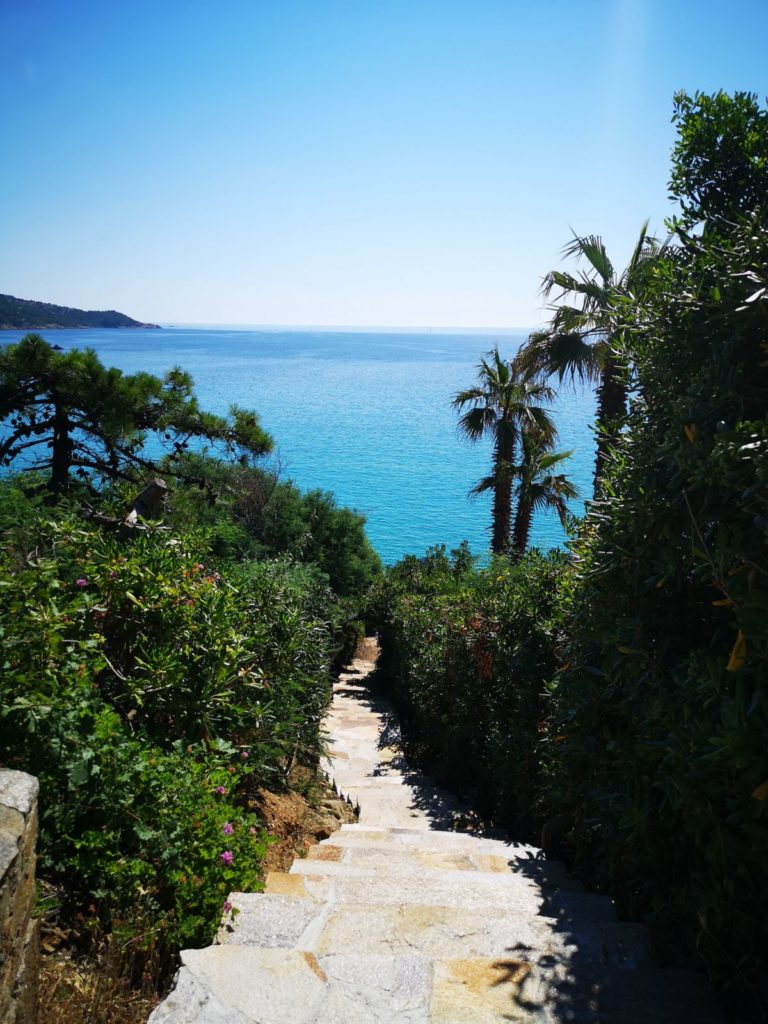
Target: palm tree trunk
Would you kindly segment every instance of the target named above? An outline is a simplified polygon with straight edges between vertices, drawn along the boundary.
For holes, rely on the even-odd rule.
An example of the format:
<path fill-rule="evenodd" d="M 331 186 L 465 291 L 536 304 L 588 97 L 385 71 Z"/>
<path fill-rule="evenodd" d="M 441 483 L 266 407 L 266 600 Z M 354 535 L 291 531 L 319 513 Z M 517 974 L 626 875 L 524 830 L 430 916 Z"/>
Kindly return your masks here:
<path fill-rule="evenodd" d="M 527 549 L 532 519 L 532 506 L 520 487 L 518 494 L 517 506 L 512 533 L 512 548 L 516 558 L 521 557 Z"/>
<path fill-rule="evenodd" d="M 503 554 L 508 551 L 511 525 L 511 512 L 512 462 L 513 450 L 512 446 L 498 439 L 494 452 L 494 479 L 492 517 L 492 551 L 496 554 Z"/>
<path fill-rule="evenodd" d="M 531 452 L 530 447 L 530 438 L 527 432 L 521 432 L 521 465 L 519 471 L 519 484 L 517 490 L 517 505 L 515 513 L 512 537 L 512 548 L 516 559 L 523 555 L 527 546 L 533 510 L 529 492 Z"/>
<path fill-rule="evenodd" d="M 626 413 L 627 394 L 622 365 L 609 353 L 602 369 L 600 383 L 597 390 L 597 450 L 594 481 L 595 496 L 597 496 L 600 482 L 605 473 L 608 451 L 616 442 Z"/>

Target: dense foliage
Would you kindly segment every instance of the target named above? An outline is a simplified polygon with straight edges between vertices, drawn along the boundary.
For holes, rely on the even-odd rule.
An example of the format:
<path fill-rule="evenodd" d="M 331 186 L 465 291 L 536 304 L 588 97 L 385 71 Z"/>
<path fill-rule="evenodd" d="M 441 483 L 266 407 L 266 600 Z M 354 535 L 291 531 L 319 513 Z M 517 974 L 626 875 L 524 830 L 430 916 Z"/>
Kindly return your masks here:
<path fill-rule="evenodd" d="M 150 946 L 207 941 L 229 890 L 256 888 L 267 837 L 249 807 L 257 785 L 279 785 L 296 759 L 312 764 L 321 750 L 319 724 L 327 699 L 331 633 L 327 613 L 333 599 L 313 569 L 271 561 L 216 570 L 202 534 L 174 535 L 156 530 L 127 540 L 58 510 L 56 517 L 26 508 L 26 526 L 8 532 L 0 557 L 2 664 L 0 668 L 0 747 L 6 764 L 35 772 L 41 781 L 41 875 L 64 883 L 71 896 L 92 907 L 104 926 L 118 917 Z M 15 492 L 16 513 L 25 499 Z"/>
<path fill-rule="evenodd" d="M 616 454 L 604 503 L 590 518 L 578 549 L 578 579 L 563 652 L 564 665 L 557 693 L 557 713 L 565 740 L 557 749 L 561 800 L 576 810 L 579 851 L 635 910 L 650 914 L 679 945 L 682 940 L 732 986 L 743 986 L 768 971 L 768 904 L 761 866 L 768 836 L 768 697 L 765 666 L 768 660 L 768 289 L 768 183 L 764 175 L 761 201 L 743 213 L 741 191 L 727 199 L 722 181 L 740 190 L 745 167 L 764 167 L 768 152 L 768 120 L 755 109 L 749 123 L 762 125 L 761 146 L 753 133 L 728 138 L 727 152 L 743 147 L 738 175 L 722 175 L 718 142 L 744 114 L 745 99 L 722 97 L 680 100 L 681 135 L 673 182 L 696 183 L 685 203 L 688 224 L 707 218 L 704 232 L 678 231 L 676 251 L 657 268 L 651 291 L 639 307 L 630 307 L 636 394 L 623 442 Z M 707 163 L 717 165 L 710 187 L 702 180 Z M 707 200 L 696 213 L 698 194 Z"/>
<path fill-rule="evenodd" d="M 125 375 L 103 366 L 92 351 L 60 353 L 36 335 L 0 352 L 0 399 L 6 419 L 0 453 L 18 474 L 0 481 L 0 641 L 0 745 L 2 764 L 31 772 L 41 780 L 40 877 L 64 894 L 67 920 L 76 922 L 84 941 L 108 933 L 166 976 L 178 946 L 209 942 L 230 890 L 257 890 L 268 837 L 256 815 L 258 789 L 290 786 L 295 764 L 314 770 L 323 745 L 320 724 L 330 694 L 330 667 L 351 653 L 363 627 L 358 620 L 363 592 L 381 566 L 364 533 L 364 517 L 338 506 L 330 493 L 303 493 L 252 460 L 272 445 L 254 414 L 236 410 L 227 421 L 200 411 L 187 374 L 175 369 L 162 381 L 146 374 Z M 159 469 L 172 485 L 152 508 L 153 521 L 126 526 L 125 515 L 147 474 Z M 152 435 L 164 442 L 162 462 L 146 455 L 145 443 Z"/>
<path fill-rule="evenodd" d="M 213 547 L 219 557 L 240 559 L 284 555 L 301 562 L 315 565 L 326 577 L 333 591 L 340 596 L 358 601 L 381 568 L 381 562 L 365 534 L 365 520 L 362 515 L 345 507 L 339 507 L 331 493 L 316 490 L 303 493 L 291 481 L 283 480 L 273 471 L 258 467 L 221 462 L 198 454 L 187 454 L 183 463 L 185 473 L 202 486 L 195 488 L 179 488 L 172 497 L 169 512 L 171 522 L 180 526 L 191 519 L 208 527 Z"/>
<path fill-rule="evenodd" d="M 535 557 L 512 569 L 473 573 L 435 552 L 422 561 L 407 560 L 390 573 L 379 609 L 384 647 L 382 677 L 407 712 L 413 749 L 454 783 L 474 777 L 482 811 L 507 822 L 533 808 L 558 825 L 582 875 L 613 893 L 623 910 L 653 923 L 658 949 L 671 961 L 703 964 L 727 995 L 736 1020 L 756 1019 L 768 1002 L 768 897 L 763 864 L 768 838 L 768 174 L 768 114 L 752 95 L 676 96 L 672 194 L 681 204 L 669 244 L 644 263 L 641 287 L 613 288 L 606 300 L 611 360 L 630 403 L 604 453 L 598 501 L 591 503 L 567 565 Z"/>
<path fill-rule="evenodd" d="M 542 784 L 539 748 L 548 708 L 544 683 L 554 672 L 553 636 L 557 625 L 557 592 L 567 562 L 563 553 L 552 552 L 546 557 L 533 550 L 514 563 L 498 558 L 487 569 L 475 570 L 465 547 L 448 555 L 439 547 L 422 558 L 408 557 L 386 575 L 373 602 L 381 639 L 380 677 L 397 702 L 408 747 L 441 781 L 470 797 L 485 818 L 514 829 L 517 836 L 530 833 Z"/>

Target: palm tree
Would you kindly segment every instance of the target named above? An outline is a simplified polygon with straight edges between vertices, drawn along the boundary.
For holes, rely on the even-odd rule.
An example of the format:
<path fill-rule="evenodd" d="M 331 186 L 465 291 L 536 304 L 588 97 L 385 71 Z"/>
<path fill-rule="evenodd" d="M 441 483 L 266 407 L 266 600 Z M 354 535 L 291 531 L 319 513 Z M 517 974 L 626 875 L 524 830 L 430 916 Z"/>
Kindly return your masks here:
<path fill-rule="evenodd" d="M 554 440 L 556 431 L 550 415 L 540 403 L 550 404 L 554 389 L 536 377 L 524 374 L 516 364 L 502 359 L 496 348 L 481 360 L 478 368 L 479 384 L 458 393 L 451 402 L 454 408 L 462 410 L 469 406 L 459 419 L 459 429 L 473 443 L 485 436 L 493 438 L 492 471 L 469 492 L 475 495 L 491 489 L 493 493 L 492 522 L 492 550 L 498 554 L 506 552 L 509 545 L 511 522 L 511 504 L 515 454 L 522 430 L 527 429 L 544 438 Z"/>
<path fill-rule="evenodd" d="M 562 250 L 566 257 L 586 260 L 589 268 L 574 275 L 561 271 L 552 271 L 545 277 L 542 290 L 547 299 L 559 288 L 558 301 L 573 296 L 578 304 L 563 303 L 551 306 L 553 317 L 548 329 L 533 333 L 519 355 L 521 365 L 529 371 L 575 380 L 597 383 L 597 423 L 598 443 L 595 472 L 595 490 L 604 472 L 608 450 L 617 438 L 626 411 L 627 387 L 621 352 L 625 351 L 625 312 L 639 294 L 654 259 L 662 250 L 656 239 L 647 234 L 648 221 L 643 224 L 629 263 L 621 274 L 616 273 L 600 236 L 577 236 Z"/>
<path fill-rule="evenodd" d="M 551 443 L 529 430 L 524 430 L 521 435 L 521 463 L 515 474 L 519 481 L 516 490 L 516 508 L 512 536 L 512 549 L 518 557 L 524 553 L 527 547 L 533 513 L 545 509 L 555 509 L 565 529 L 568 511 L 567 501 L 578 497 L 578 490 L 562 473 L 554 475 L 553 470 L 572 455 L 572 451 L 558 452 L 551 451 Z"/>

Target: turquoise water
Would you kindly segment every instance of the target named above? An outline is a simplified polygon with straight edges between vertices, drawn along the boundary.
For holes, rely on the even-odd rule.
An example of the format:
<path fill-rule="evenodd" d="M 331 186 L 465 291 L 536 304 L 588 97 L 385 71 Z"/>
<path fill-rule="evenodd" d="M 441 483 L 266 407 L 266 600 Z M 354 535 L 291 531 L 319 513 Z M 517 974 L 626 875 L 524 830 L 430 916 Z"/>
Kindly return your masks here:
<path fill-rule="evenodd" d="M 467 491 L 489 469 L 490 447 L 486 444 L 471 445 L 458 435 L 451 397 L 475 381 L 478 358 L 497 343 L 503 355 L 512 356 L 526 335 L 350 332 L 166 328 L 162 330 L 60 330 L 43 332 L 49 341 L 65 348 L 92 346 L 105 364 L 130 372 L 140 370 L 161 374 L 175 364 L 192 373 L 202 408 L 224 414 L 231 403 L 255 409 L 275 439 L 281 474 L 305 489 L 333 490 L 339 502 L 366 514 L 369 538 L 385 562 L 392 563 L 406 553 L 421 554 L 432 544 L 445 543 L 450 549 L 466 539 L 475 553 L 484 554 L 489 544 L 490 498 L 468 500 Z M 589 426 L 594 417 L 593 393 L 563 388 L 555 407 L 561 449 L 575 449 L 567 471 L 584 497 L 590 495 L 595 443 Z M 534 520 L 531 543 L 543 548 L 561 544 L 564 538 L 557 516 L 545 515 Z M 4 331 L 0 343 L 18 340 L 26 332 Z M 572 510 L 581 515 L 584 502 L 576 501 Z"/>

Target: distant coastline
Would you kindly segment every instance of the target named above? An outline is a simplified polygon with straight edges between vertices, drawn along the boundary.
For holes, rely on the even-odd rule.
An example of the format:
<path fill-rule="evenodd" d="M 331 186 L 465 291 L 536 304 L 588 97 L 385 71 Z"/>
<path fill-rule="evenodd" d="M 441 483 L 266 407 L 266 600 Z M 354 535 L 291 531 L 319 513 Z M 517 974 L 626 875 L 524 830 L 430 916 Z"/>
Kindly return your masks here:
<path fill-rule="evenodd" d="M 114 310 L 95 311 L 63 306 L 32 300 L 21 299 L 14 296 L 0 294 L 0 330 L 42 330 L 108 328 L 130 328 L 161 329 L 158 324 L 140 322 Z"/>

